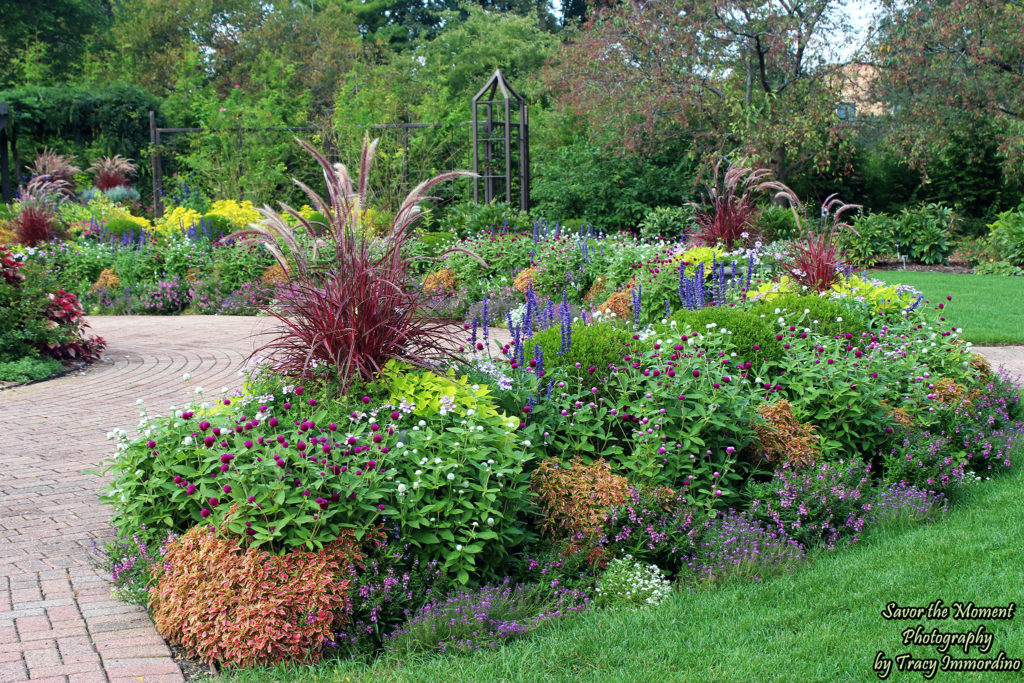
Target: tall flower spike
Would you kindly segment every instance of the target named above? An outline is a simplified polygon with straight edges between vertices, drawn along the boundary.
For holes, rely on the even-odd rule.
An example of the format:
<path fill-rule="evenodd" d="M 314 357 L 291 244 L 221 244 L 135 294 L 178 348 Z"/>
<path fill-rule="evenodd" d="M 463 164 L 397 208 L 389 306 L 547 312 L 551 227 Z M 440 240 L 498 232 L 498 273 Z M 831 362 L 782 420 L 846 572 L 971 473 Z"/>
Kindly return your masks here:
<path fill-rule="evenodd" d="M 483 337 L 485 344 L 489 341 L 489 305 L 487 296 L 484 294 L 482 310 L 482 323 Z"/>

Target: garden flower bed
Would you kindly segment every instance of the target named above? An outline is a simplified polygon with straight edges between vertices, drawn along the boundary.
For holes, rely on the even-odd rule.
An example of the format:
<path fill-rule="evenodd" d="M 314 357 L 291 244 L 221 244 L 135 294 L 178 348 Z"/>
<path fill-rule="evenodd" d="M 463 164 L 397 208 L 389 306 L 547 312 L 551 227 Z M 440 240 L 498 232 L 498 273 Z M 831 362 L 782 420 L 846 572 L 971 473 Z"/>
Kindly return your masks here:
<path fill-rule="evenodd" d="M 523 309 L 503 312 L 512 339 L 496 340 L 490 296 L 483 298 L 454 354 L 441 321 L 429 315 L 430 294 L 411 286 L 408 230 L 418 196 L 380 241 L 360 231 L 354 183 L 327 173 L 330 201 L 310 196 L 328 222 L 337 269 L 322 273 L 293 250 L 293 287 L 274 311 L 282 331 L 250 368 L 245 390 L 208 399 L 198 387 L 192 403 L 166 416 L 143 415 L 137 438 L 116 431 L 117 454 L 108 464 L 113 481 L 106 493 L 120 535 L 147 543 L 145 553 L 108 548 L 119 591 L 150 604 L 160 631 L 196 658 L 236 667 L 327 657 L 489 650 L 546 624 L 596 609 L 657 606 L 675 588 L 764 579 L 800 570 L 815 556 L 849 547 L 895 519 L 910 524 L 939 520 L 955 492 L 1010 469 L 1024 441 L 1020 387 L 975 356 L 943 309 L 909 288 L 884 285 L 839 270 L 827 237 L 798 258 L 770 258 L 689 244 L 654 245 L 659 255 L 642 261 L 610 303 L 588 294 L 583 267 L 632 247 L 587 233 L 478 236 L 474 256 L 453 251 L 425 271 L 475 283 L 470 269 L 504 262 Z M 581 261 L 550 280 L 535 262 L 514 273 L 538 249 L 553 249 L 553 262 Z M 265 232 L 252 236 L 268 245 L 287 241 L 296 227 L 268 215 Z"/>

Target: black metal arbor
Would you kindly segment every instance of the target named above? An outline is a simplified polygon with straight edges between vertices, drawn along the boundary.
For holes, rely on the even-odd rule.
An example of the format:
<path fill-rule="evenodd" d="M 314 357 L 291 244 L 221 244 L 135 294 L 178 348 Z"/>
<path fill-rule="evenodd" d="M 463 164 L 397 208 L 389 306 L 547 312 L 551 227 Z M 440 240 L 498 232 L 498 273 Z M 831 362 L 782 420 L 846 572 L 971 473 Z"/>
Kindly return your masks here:
<path fill-rule="evenodd" d="M 514 90 L 500 70 L 496 70 L 485 86 L 472 99 L 472 154 L 473 170 L 478 176 L 474 181 L 474 202 L 480 202 L 480 185 L 483 184 L 483 201 L 488 203 L 501 197 L 511 205 L 517 193 L 520 211 L 529 210 L 529 146 L 528 111 L 524 98 Z"/>

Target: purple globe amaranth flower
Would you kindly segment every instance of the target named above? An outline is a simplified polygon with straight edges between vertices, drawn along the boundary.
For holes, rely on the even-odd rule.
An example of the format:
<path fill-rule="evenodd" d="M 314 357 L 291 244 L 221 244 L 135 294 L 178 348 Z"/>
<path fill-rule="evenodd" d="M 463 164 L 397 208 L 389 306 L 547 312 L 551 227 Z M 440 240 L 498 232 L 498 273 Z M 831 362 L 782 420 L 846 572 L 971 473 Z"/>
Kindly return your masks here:
<path fill-rule="evenodd" d="M 195 486 L 195 485 L 191 483 L 187 485 L 186 491 L 188 495 L 193 495 L 196 491 L 197 490 Z"/>
<path fill-rule="evenodd" d="M 210 510 L 205 508 L 202 508 L 200 512 L 201 517 L 204 518 L 208 517 L 210 514 Z"/>

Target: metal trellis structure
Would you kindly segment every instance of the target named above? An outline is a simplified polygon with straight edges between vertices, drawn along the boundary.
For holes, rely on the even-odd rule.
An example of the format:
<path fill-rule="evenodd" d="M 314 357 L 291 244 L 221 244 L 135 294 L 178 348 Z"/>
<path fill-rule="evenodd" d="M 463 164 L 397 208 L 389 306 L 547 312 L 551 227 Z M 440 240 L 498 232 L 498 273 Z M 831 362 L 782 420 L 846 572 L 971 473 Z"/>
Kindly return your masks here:
<path fill-rule="evenodd" d="M 517 195 L 520 210 L 529 211 L 529 147 L 528 110 L 524 98 L 515 91 L 500 70 L 496 70 L 485 86 L 472 99 L 472 153 L 473 171 L 480 176 L 474 179 L 474 201 L 481 202 L 479 185 L 483 184 L 483 201 L 488 203 L 502 197 L 511 205 Z"/>

